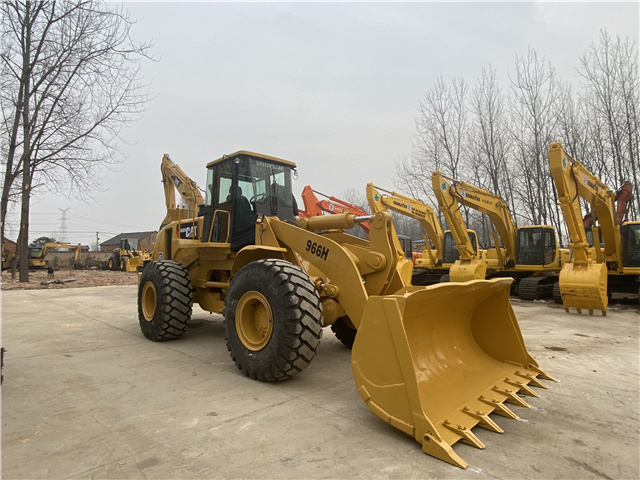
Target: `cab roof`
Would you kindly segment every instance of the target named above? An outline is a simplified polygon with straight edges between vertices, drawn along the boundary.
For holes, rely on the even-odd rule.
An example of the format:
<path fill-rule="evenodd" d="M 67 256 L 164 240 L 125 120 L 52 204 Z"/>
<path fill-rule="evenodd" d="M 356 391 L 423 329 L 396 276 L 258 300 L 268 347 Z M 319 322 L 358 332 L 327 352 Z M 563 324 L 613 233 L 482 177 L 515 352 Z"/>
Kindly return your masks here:
<path fill-rule="evenodd" d="M 229 155 L 224 155 L 220 158 L 210 162 L 206 165 L 209 167 L 215 164 L 236 156 L 250 156 L 259 159 L 266 160 L 272 162 L 283 164 L 291 167 L 296 169 L 296 164 L 292 162 L 282 159 L 275 157 L 249 151 L 241 150 Z"/>

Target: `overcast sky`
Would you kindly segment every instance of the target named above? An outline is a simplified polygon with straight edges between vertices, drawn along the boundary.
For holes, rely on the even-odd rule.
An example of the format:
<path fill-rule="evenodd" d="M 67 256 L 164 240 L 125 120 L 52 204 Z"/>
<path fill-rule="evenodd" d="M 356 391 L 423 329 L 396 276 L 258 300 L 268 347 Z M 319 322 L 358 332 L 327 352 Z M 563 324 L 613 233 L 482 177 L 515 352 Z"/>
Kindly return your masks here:
<path fill-rule="evenodd" d="M 161 61 L 143 64 L 143 73 L 157 95 L 142 118 L 123 132 L 128 144 L 121 147 L 128 160 L 115 172 L 104 172 L 104 192 L 96 192 L 92 204 L 40 193 L 32 202 L 30 240 L 46 234 L 59 237 L 63 208 L 67 210 L 68 242 L 94 245 L 97 231 L 102 242 L 121 232 L 156 230 L 166 213 L 160 171 L 161 158 L 165 152 L 197 183 L 205 185 L 205 163 L 238 150 L 250 150 L 297 162 L 299 175 L 293 187 L 297 196 L 308 183 L 321 192 L 338 197 L 349 188 L 363 192 L 368 181 L 387 189 L 393 189 L 394 162 L 410 153 L 418 102 L 441 75 L 447 83 L 457 75 L 473 86 L 482 67 L 494 66 L 507 90 L 507 72 L 512 71 L 516 55 L 525 56 L 529 45 L 551 62 L 560 78 L 574 79 L 578 60 L 592 41 L 598 42 L 600 28 L 638 42 L 639 4 L 635 1 L 624 3 L 517 3 L 125 3 L 133 19 L 137 20 L 133 33 L 137 41 L 154 41 L 153 55 Z M 9 238 L 17 238 L 17 228 L 8 230 Z"/>

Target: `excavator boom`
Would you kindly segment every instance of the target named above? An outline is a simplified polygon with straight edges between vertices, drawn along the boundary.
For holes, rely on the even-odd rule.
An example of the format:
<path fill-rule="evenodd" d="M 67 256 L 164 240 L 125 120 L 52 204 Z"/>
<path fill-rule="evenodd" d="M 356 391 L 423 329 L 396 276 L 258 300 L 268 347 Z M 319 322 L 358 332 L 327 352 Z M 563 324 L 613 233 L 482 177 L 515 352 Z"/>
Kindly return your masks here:
<path fill-rule="evenodd" d="M 432 174 L 432 188 L 438 202 L 439 208 L 445 217 L 460 256 L 459 260 L 455 261 L 449 272 L 450 279 L 455 282 L 486 278 L 487 264 L 479 258 L 479 249 L 476 253 L 460 211 L 461 200 L 465 195 L 457 189 L 456 183 L 451 184 L 446 180 L 451 180 L 435 170 Z M 499 251 L 498 245 L 495 250 Z"/>
<path fill-rule="evenodd" d="M 333 196 L 329 196 L 313 190 L 311 186 L 308 185 L 304 187 L 301 195 L 303 199 L 304 210 L 299 210 L 299 217 L 308 218 L 312 216 L 319 216 L 325 213 L 332 214 L 339 214 L 347 212 L 352 213 L 358 216 L 366 216 L 369 214 L 358 206 L 337 198 Z M 364 222 L 356 224 L 368 235 L 370 228 L 370 222 Z M 315 194 L 321 195 L 324 199 L 319 199 Z"/>
<path fill-rule="evenodd" d="M 423 252 L 430 260 L 431 266 L 441 266 L 443 258 L 443 247 L 444 235 L 436 214 L 432 208 L 416 199 L 394 192 L 385 190 L 370 183 L 367 183 L 367 197 L 371 210 L 375 213 L 379 211 L 388 210 L 396 212 L 418 221 L 421 225 L 424 231 L 425 250 Z M 430 247 L 431 243 L 434 247 L 434 252 Z"/>
<path fill-rule="evenodd" d="M 197 217 L 199 206 L 206 203 L 196 183 L 188 176 L 184 172 L 180 167 L 171 160 L 169 155 L 165 154 L 162 159 L 161 168 L 167 213 L 161 225 L 165 225 L 170 222 L 182 218 L 190 218 Z M 175 193 L 177 189 L 185 205 L 185 208 L 181 208 L 177 205 Z"/>

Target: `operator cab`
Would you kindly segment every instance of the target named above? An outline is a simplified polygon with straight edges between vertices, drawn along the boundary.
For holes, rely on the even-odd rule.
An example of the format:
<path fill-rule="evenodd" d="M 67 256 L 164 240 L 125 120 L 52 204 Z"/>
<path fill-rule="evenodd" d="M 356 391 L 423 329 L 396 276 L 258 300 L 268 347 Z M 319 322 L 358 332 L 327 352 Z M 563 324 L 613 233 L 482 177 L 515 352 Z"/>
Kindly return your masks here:
<path fill-rule="evenodd" d="M 456 244 L 454 240 L 450 230 L 444 231 L 444 242 L 443 263 L 453 263 L 460 258 L 460 254 L 456 247 Z M 477 256 L 479 247 L 476 232 L 472 230 L 467 230 L 469 238 L 473 247 L 473 254 Z"/>
<path fill-rule="evenodd" d="M 535 265 L 540 266 L 553 264 L 558 256 L 555 231 L 552 227 L 546 226 L 535 226 L 529 227 L 525 226 L 517 229 L 516 246 L 516 265 Z"/>
<path fill-rule="evenodd" d="M 293 221 L 298 212 L 292 189 L 291 173 L 297 167 L 294 163 L 273 157 L 245 151 L 240 151 L 207 164 L 207 185 L 205 203 L 202 242 L 214 242 L 231 243 L 231 251 L 237 251 L 244 247 L 255 243 L 255 220 L 257 215 L 275 216 L 282 220 Z"/>
<path fill-rule="evenodd" d="M 640 222 L 628 222 L 621 226 L 622 247 L 623 255 L 623 263 L 624 267 L 640 267 Z"/>

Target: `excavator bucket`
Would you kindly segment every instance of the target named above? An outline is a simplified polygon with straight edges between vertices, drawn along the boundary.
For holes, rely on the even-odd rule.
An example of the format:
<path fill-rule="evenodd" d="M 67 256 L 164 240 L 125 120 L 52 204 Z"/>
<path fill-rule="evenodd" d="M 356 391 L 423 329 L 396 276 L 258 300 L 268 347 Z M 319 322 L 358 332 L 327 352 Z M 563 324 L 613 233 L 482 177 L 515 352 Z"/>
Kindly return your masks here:
<path fill-rule="evenodd" d="M 352 370 L 359 394 L 374 414 L 393 426 L 413 437 L 421 444 L 424 452 L 464 469 L 469 465 L 451 448 L 458 440 L 481 449 L 485 446 L 471 430 L 475 425 L 502 434 L 502 430 L 489 416 L 491 412 L 514 419 L 519 417 L 504 403 L 509 403 L 524 407 L 530 406 L 517 394 L 539 396 L 530 386 L 547 388 L 537 377 L 555 380 L 542 370 L 526 350 L 520 330 L 509 300 L 510 278 L 439 284 L 427 287 L 407 287 L 395 295 L 369 297 L 352 349 Z"/>
<path fill-rule="evenodd" d="M 465 282 L 470 280 L 483 279 L 486 277 L 487 264 L 475 258 L 469 261 L 465 261 L 457 260 L 452 266 L 449 271 L 450 282 Z"/>
<path fill-rule="evenodd" d="M 559 276 L 559 283 L 560 291 L 565 309 L 568 313 L 570 307 L 574 307 L 581 314 L 583 308 L 587 309 L 591 315 L 595 309 L 600 309 L 604 317 L 606 314 L 606 309 L 608 301 L 607 292 L 607 280 L 608 276 L 606 264 L 589 261 L 588 263 L 584 264 L 569 263 L 564 265 Z"/>

